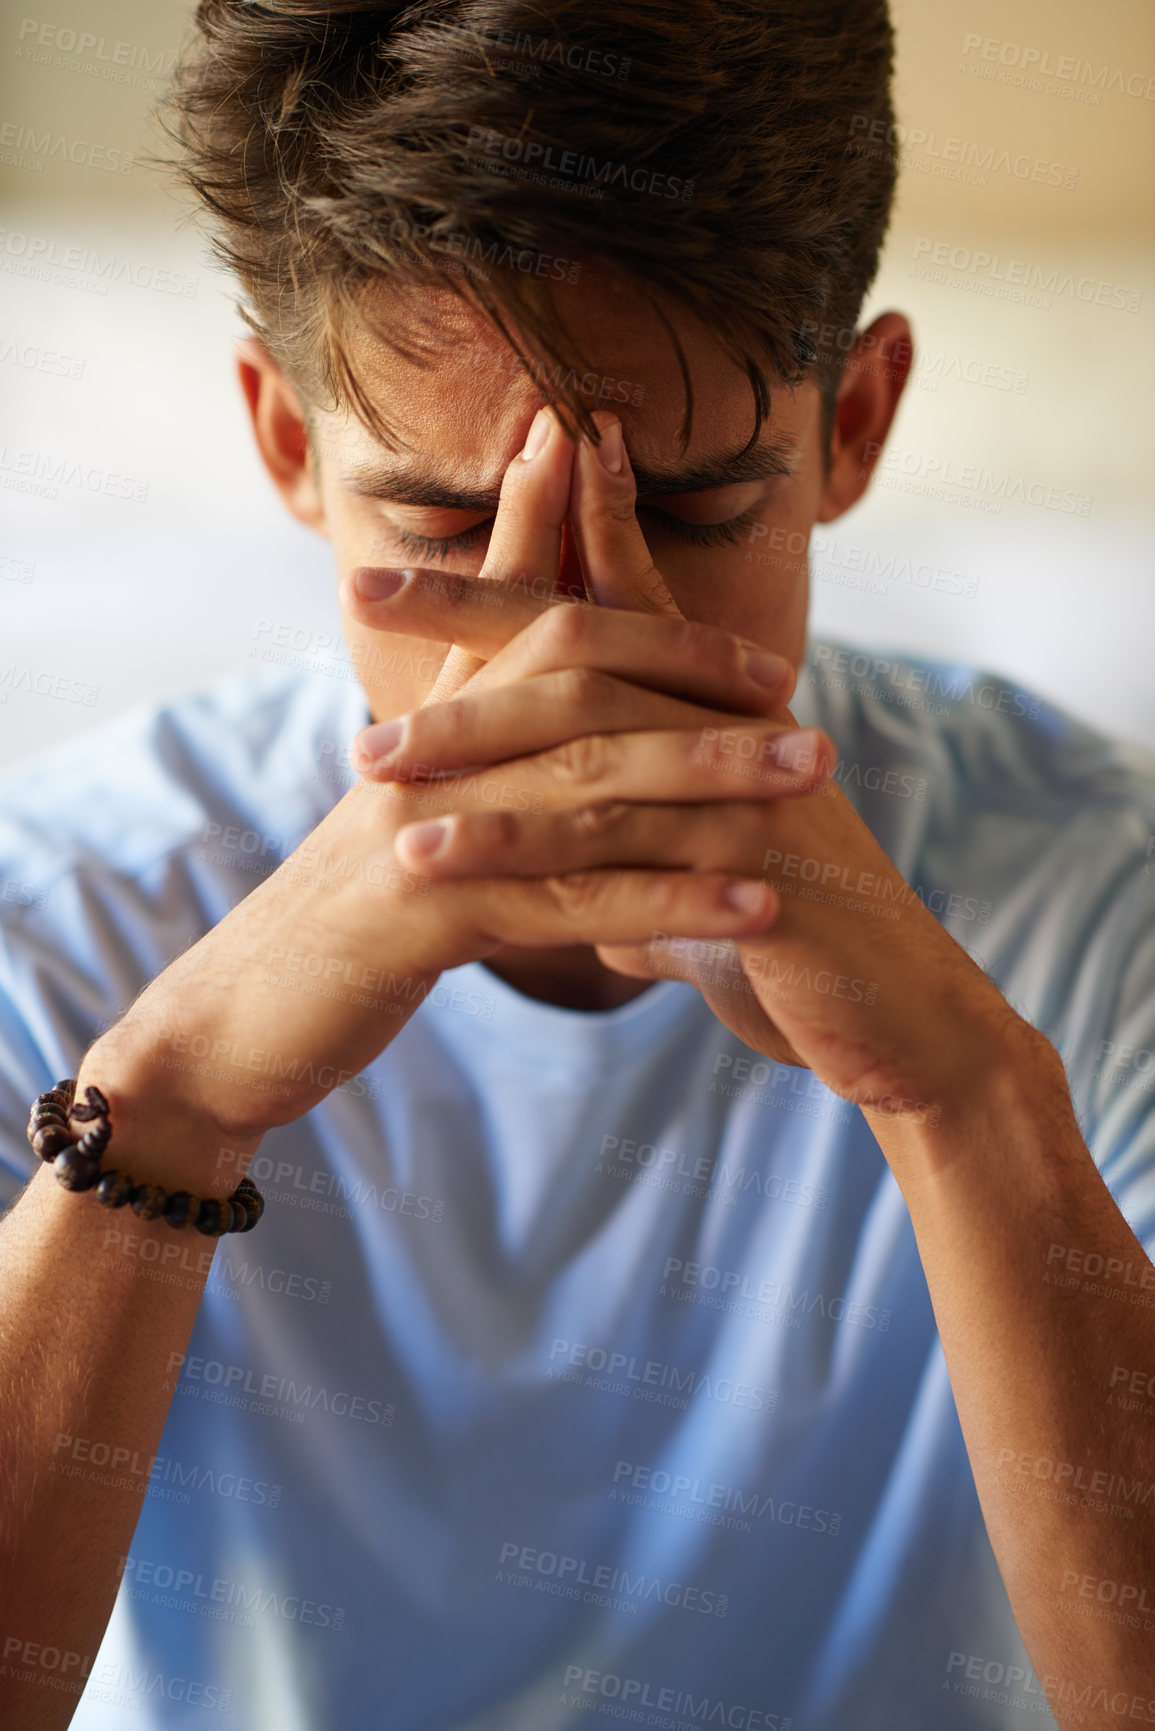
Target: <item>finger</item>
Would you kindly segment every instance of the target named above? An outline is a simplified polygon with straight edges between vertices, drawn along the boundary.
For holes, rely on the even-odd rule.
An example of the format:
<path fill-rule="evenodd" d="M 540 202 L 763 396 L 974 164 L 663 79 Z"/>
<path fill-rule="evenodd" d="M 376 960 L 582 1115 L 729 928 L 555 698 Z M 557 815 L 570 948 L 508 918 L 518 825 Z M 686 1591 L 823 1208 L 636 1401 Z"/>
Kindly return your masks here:
<path fill-rule="evenodd" d="M 504 628 L 471 639 L 453 633 L 453 622 L 470 616 L 468 609 L 433 609 L 431 639 L 449 642 L 449 653 L 425 703 L 439 703 L 456 693 L 493 652 L 555 596 L 571 481 L 573 445 L 553 410 L 544 408 L 535 415 L 522 450 L 507 466 L 486 558 L 475 584 L 487 586 L 481 604 L 488 622 L 493 625 L 495 597 L 487 585 L 509 586 L 540 601 L 506 613 Z M 386 605 L 401 587 L 424 602 L 438 596 L 454 595 L 461 578 L 437 571 L 406 572 L 361 566 L 341 581 L 340 604 L 359 622 L 371 628 L 393 632 L 406 629 L 406 609 Z"/>
<path fill-rule="evenodd" d="M 472 772 L 404 783 L 409 807 L 430 818 L 458 812 L 538 813 L 624 801 L 641 804 L 718 803 L 735 800 L 756 803 L 813 792 L 826 778 L 838 754 L 821 731 L 767 726 L 746 734 L 706 727 L 691 731 L 584 735 L 550 751 Z"/>
<path fill-rule="evenodd" d="M 397 572 L 390 596 L 372 603 L 372 616 L 378 629 L 399 631 L 434 640 L 448 640 L 484 660 L 484 666 L 469 682 L 473 693 L 567 668 L 595 668 L 646 687 L 734 712 L 774 713 L 780 710 L 795 677 L 789 661 L 712 624 L 642 614 L 611 612 L 586 604 L 548 604 L 521 587 L 430 571 Z M 367 764 L 390 748 L 394 737 L 383 732 L 390 724 L 364 730 L 355 743 L 358 758 Z"/>
<path fill-rule="evenodd" d="M 587 666 L 569 667 L 488 689 L 472 683 L 448 702 L 430 704 L 362 731 L 357 770 L 369 780 L 406 781 L 523 758 L 558 747 L 587 734 L 699 729 L 733 730 L 737 719 L 732 708 L 717 710 L 671 697 Z"/>
<path fill-rule="evenodd" d="M 619 420 L 613 414 L 601 410 L 593 416 L 602 436 L 597 446 L 584 437 L 579 442 L 574 467 L 571 506 L 575 535 L 589 593 L 604 607 L 663 613 L 675 618 L 684 617 L 653 560 L 636 515 L 636 487 Z"/>
<path fill-rule="evenodd" d="M 519 882 L 513 895 L 507 878 L 474 879 L 459 886 L 446 885 L 439 893 L 448 897 L 447 914 L 463 956 L 475 956 L 509 943 L 524 947 L 582 944 L 650 945 L 658 938 L 753 939 L 764 934 L 779 912 L 780 902 L 773 888 L 761 881 L 727 875 L 642 871 L 572 872 Z"/>
<path fill-rule="evenodd" d="M 749 803 L 701 805 L 642 805 L 621 801 L 528 815 L 509 810 L 458 812 L 441 819 L 404 825 L 393 840 L 400 863 L 433 879 L 503 876 L 533 878 L 556 873 L 614 867 L 644 867 L 757 877 L 766 871 L 767 831 L 766 808 Z"/>
<path fill-rule="evenodd" d="M 574 447 L 552 408 L 541 408 L 534 417 L 521 452 L 508 464 L 487 552 L 478 580 L 507 586 L 512 583 L 542 588 L 552 596 L 559 570 L 564 522 L 568 508 Z M 438 705 L 454 695 L 485 665 L 485 657 L 473 654 L 455 642 L 425 705 Z"/>

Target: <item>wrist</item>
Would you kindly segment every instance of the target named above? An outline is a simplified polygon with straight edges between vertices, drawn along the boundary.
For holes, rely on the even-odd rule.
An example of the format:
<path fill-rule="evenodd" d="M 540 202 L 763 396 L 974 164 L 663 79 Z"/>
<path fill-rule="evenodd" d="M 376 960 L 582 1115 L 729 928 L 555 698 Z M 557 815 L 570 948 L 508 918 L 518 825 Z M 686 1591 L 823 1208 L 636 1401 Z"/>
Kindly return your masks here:
<path fill-rule="evenodd" d="M 166 1054 L 137 1049 L 115 1028 L 98 1040 L 84 1056 L 76 1080 L 76 1099 L 83 1100 L 86 1087 L 94 1083 L 108 1100 L 111 1135 L 101 1163 L 101 1172 L 124 1171 L 138 1184 L 156 1184 L 169 1191 L 187 1190 L 204 1199 L 230 1196 L 243 1176 L 261 1140 L 261 1133 L 249 1131 L 238 1134 L 221 1123 L 180 1085 L 180 1072 L 168 1066 Z"/>
<path fill-rule="evenodd" d="M 897 1118 L 866 1114 L 909 1206 L 955 1195 L 959 1187 L 996 1194 L 1015 1185 L 1041 1207 L 1065 1178 L 1060 1150 L 1072 1147 L 1071 1129 L 1080 1150 L 1082 1146 L 1063 1062 L 1052 1042 L 1018 1015 L 1003 1027 L 996 1045 L 967 1047 L 969 1073 L 923 1113 Z"/>

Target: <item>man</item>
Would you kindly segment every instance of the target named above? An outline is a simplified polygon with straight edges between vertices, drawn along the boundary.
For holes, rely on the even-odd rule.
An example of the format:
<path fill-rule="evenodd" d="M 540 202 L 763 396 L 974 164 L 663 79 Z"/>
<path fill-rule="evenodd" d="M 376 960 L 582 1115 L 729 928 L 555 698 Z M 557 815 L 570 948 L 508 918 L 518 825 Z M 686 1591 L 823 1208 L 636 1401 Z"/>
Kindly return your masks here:
<path fill-rule="evenodd" d="M 593 1711 L 644 1724 L 838 1728 L 991 1726 L 1027 1707 L 1062 1726 L 1155 1720 L 1155 1464 L 1148 1401 L 1155 1364 L 1155 1150 L 1142 1060 L 1150 1050 L 1152 768 L 995 676 L 806 643 L 806 537 L 859 499 L 892 420 L 911 353 L 906 320 L 888 313 L 846 347 L 886 220 L 890 171 L 845 150 L 853 116 L 888 114 L 889 27 L 878 3 L 610 9 L 409 9 L 209 1 L 177 98 L 185 173 L 213 209 L 255 327 L 239 367 L 262 458 L 290 510 L 333 542 L 354 683 L 270 668 L 126 720 L 6 780 L 5 871 L 42 892 L 6 918 L 2 1098 L 11 1209 L 0 1235 L 6 1368 L 18 1387 L 8 1459 L 4 1702 L 14 1725 L 192 1725 L 226 1709 L 246 1724 L 563 1731 Z M 63 1191 L 21 1143 L 29 1100 L 67 1074 L 111 1101 L 110 1165 L 167 1188 L 223 1197 L 246 1172 L 268 1197 L 256 1236 L 219 1245 Z"/>

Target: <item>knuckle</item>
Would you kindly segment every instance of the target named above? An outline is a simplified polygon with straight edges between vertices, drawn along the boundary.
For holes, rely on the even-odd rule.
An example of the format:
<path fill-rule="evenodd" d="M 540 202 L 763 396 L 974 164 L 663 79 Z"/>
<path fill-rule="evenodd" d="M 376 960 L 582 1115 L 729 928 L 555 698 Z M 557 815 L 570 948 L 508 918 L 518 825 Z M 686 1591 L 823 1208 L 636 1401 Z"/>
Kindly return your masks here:
<path fill-rule="evenodd" d="M 588 639 L 591 626 L 590 615 L 593 609 L 572 605 L 559 604 L 548 607 L 530 627 L 540 641 L 539 646 L 546 654 L 564 661 L 577 654 Z"/>
<path fill-rule="evenodd" d="M 607 778 L 617 758 L 618 748 L 613 736 L 594 734 L 580 736 L 555 748 L 544 757 L 546 766 L 560 782 L 575 786 L 593 786 Z"/>
<path fill-rule="evenodd" d="M 729 667 L 737 668 L 737 646 L 730 634 L 715 626 L 692 620 L 674 622 L 674 650 L 679 659 L 694 667 L 716 667 L 720 659 Z"/>
<path fill-rule="evenodd" d="M 599 670 L 586 666 L 564 668 L 557 676 L 557 691 L 561 702 L 565 707 L 583 713 L 591 704 L 601 701 L 610 682 Z"/>
<path fill-rule="evenodd" d="M 548 876 L 542 879 L 542 887 L 558 913 L 568 918 L 575 918 L 587 915 L 596 908 L 604 896 L 605 880 L 596 874 L 585 872 L 572 872 Z"/>
<path fill-rule="evenodd" d="M 519 827 L 515 814 L 509 810 L 499 809 L 479 814 L 466 821 L 486 855 L 507 853 L 515 847 L 519 836 Z"/>
<path fill-rule="evenodd" d="M 599 840 L 605 838 L 621 827 L 626 820 L 630 809 L 626 803 L 602 801 L 580 807 L 573 814 L 573 823 L 579 837 L 588 840 Z"/>
<path fill-rule="evenodd" d="M 606 499 L 603 509 L 605 518 L 615 525 L 630 526 L 636 522 L 636 487 L 631 477 L 614 488 L 613 494 Z"/>

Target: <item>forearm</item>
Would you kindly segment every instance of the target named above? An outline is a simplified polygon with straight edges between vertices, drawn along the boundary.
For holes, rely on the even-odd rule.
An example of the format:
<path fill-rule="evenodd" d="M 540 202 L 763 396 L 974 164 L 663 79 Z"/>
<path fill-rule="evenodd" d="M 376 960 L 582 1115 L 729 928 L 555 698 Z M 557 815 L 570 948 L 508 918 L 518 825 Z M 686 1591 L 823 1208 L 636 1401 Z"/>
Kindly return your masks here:
<path fill-rule="evenodd" d="M 1066 1723 L 1063 1704 L 1093 1685 L 1082 1710 L 1101 1688 L 1151 1698 L 1151 1631 L 1155 1629 L 1155 1421 L 1108 1403 L 1122 1370 L 1155 1372 L 1155 1270 L 1120 1213 L 1082 1141 L 1059 1060 L 1046 1043 L 1030 1041 L 1016 1062 L 986 1082 L 967 1108 L 947 1112 L 935 1127 L 871 1118 L 910 1210 L 984 1517 L 1021 1634 L 1060 1726 Z M 1084 1724 L 1115 1722 L 1107 1708 Z"/>
<path fill-rule="evenodd" d="M 185 1352 L 218 1241 L 191 1229 L 174 1230 L 162 1220 L 142 1221 L 127 1207 L 108 1210 L 90 1193 L 68 1193 L 46 1168 L 39 1170 L 0 1226 L 0 1386 L 5 1389 L 0 1475 L 0 1721 L 11 1731 L 52 1731 L 69 1723 L 109 1620 L 175 1387 L 169 1355 Z M 95 1058 L 81 1066 L 79 1082 L 104 1080 L 113 1103 L 114 1135 L 102 1167 L 204 1196 L 231 1192 L 241 1172 L 224 1167 L 207 1134 L 197 1162 L 188 1159 L 196 1134 L 190 1125 L 157 1146 L 123 1135 L 108 1069 Z"/>

